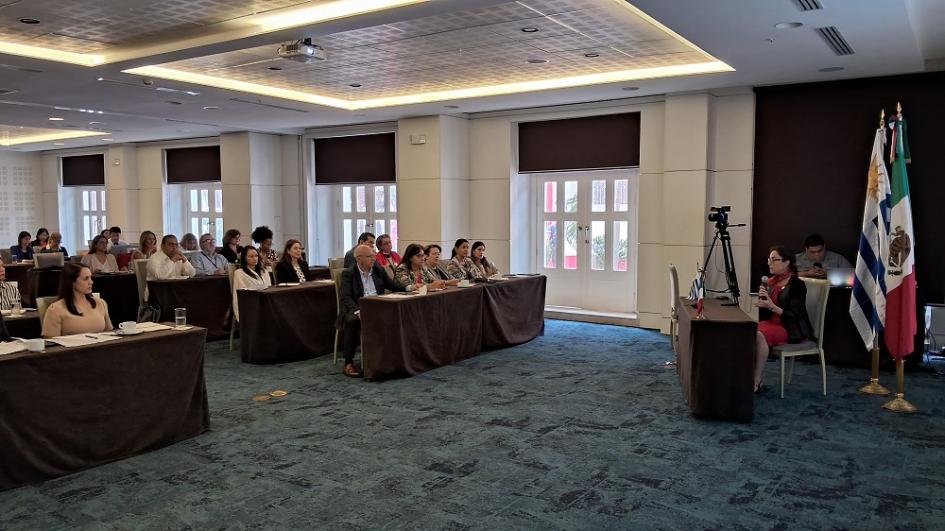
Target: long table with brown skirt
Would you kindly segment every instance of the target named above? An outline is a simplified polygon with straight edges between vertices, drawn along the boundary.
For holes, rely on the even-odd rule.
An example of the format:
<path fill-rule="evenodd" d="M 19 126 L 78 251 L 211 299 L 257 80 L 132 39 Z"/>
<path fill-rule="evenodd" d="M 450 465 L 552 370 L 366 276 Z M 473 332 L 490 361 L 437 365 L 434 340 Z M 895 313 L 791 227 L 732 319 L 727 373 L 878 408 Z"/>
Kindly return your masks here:
<path fill-rule="evenodd" d="M 134 273 L 128 272 L 97 274 L 92 275 L 93 291 L 97 293 L 107 302 L 111 321 L 116 328 L 122 321 L 133 321 L 137 320 L 138 298 L 137 283 Z M 54 296 L 58 295 L 58 286 L 62 269 L 32 269 L 28 274 L 32 291 L 29 305 L 35 307 L 35 297 Z"/>
<path fill-rule="evenodd" d="M 727 301 L 708 299 L 704 300 L 703 319 L 699 319 L 691 301 L 681 297 L 678 318 L 677 367 L 680 384 L 691 413 L 696 417 L 725 418 L 749 422 L 753 416 L 753 399 L 756 322 L 738 307 L 722 305 Z"/>
<path fill-rule="evenodd" d="M 209 429 L 209 411 L 204 375 L 205 329 L 195 328 L 187 331 L 159 331 L 76 348 L 48 347 L 45 353 L 21 352 L 0 357 L 0 491 L 60 476 L 162 447 L 199 435 Z"/>
<path fill-rule="evenodd" d="M 17 282 L 22 304 L 25 306 L 30 306 L 30 295 L 32 291 L 30 283 L 29 271 L 34 268 L 31 261 L 26 263 L 4 264 L 5 272 L 5 280 L 9 282 Z"/>
<path fill-rule="evenodd" d="M 261 290 L 237 290 L 240 313 L 239 325 L 241 356 L 243 362 L 258 364 L 279 363 L 303 360 L 331 352 L 334 346 L 335 329 L 334 325 L 337 313 L 335 286 L 330 282 L 309 282 L 296 286 L 276 286 Z"/>
<path fill-rule="evenodd" d="M 148 280 L 149 296 L 149 303 L 161 309 L 161 320 L 174 321 L 175 308 L 187 308 L 187 323 L 206 328 L 208 338 L 221 338 L 229 335 L 229 322 L 232 303 L 228 277 L 224 275 L 213 275 L 174 280 Z"/>
<path fill-rule="evenodd" d="M 489 283 L 476 284 L 468 288 L 453 287 L 424 295 L 401 295 L 366 297 L 360 300 L 362 332 L 363 371 L 366 378 L 377 379 L 418 374 L 440 366 L 451 364 L 477 355 L 484 348 L 499 348 L 526 342 L 543 333 L 546 276 L 534 276 Z"/>
<path fill-rule="evenodd" d="M 12 337 L 27 339 L 32 339 L 41 337 L 41 325 L 38 313 L 37 311 L 24 311 L 20 316 L 7 315 L 3 315 L 3 320 L 9 334 Z"/>

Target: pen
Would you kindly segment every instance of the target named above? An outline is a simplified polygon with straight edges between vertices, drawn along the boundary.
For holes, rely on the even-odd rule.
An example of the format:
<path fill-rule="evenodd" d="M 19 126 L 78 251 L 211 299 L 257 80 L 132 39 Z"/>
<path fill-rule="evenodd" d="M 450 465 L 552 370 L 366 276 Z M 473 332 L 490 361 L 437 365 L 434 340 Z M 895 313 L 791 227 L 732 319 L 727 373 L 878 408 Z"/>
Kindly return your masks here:
<path fill-rule="evenodd" d="M 98 339 L 97 336 L 91 335 L 86 334 L 85 337 L 93 339 Z"/>

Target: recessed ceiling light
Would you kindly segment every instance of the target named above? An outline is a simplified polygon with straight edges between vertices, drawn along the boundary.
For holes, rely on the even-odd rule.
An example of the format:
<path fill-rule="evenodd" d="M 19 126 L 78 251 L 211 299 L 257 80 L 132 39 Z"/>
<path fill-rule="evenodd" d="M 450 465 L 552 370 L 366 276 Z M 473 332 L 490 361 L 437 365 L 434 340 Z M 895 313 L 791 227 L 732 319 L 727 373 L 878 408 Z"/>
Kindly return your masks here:
<path fill-rule="evenodd" d="M 774 25 L 775 29 L 793 29 L 798 28 L 803 26 L 803 23 L 799 22 L 781 22 Z"/>
<path fill-rule="evenodd" d="M 102 125 L 103 123 L 104 122 L 92 121 L 88 123 L 90 124 L 88 125 Z"/>
<path fill-rule="evenodd" d="M 48 120 L 51 121 L 62 121 L 65 119 L 61 117 L 49 117 Z"/>
<path fill-rule="evenodd" d="M 40 20 L 33 18 L 25 17 L 19 19 L 19 22 L 26 24 L 33 25 L 40 24 Z"/>
<path fill-rule="evenodd" d="M 54 142 L 53 145 L 56 146 L 64 146 L 65 144 L 61 142 Z"/>
<path fill-rule="evenodd" d="M 543 64 L 549 62 L 545 59 L 528 59 L 527 62 L 531 64 Z"/>
<path fill-rule="evenodd" d="M 821 72 L 833 72 L 840 71 L 844 70 L 844 67 L 836 66 L 831 67 L 820 68 L 819 71 Z"/>
<path fill-rule="evenodd" d="M 217 110 L 220 108 L 217 106 L 204 106 L 203 109 L 206 110 Z"/>
<path fill-rule="evenodd" d="M 362 84 L 358 83 L 352 83 L 348 85 L 353 88 L 358 88 L 362 87 Z"/>
<path fill-rule="evenodd" d="M 101 140 L 106 142 L 110 142 L 114 140 L 111 138 L 102 138 Z"/>
<path fill-rule="evenodd" d="M 527 33 L 534 33 L 539 31 L 539 28 L 535 27 L 524 27 L 520 29 L 522 30 L 520 31 Z"/>
<path fill-rule="evenodd" d="M 621 90 L 626 91 L 634 91 L 639 90 L 640 87 L 632 86 L 629 86 L 621 88 Z"/>
<path fill-rule="evenodd" d="M 593 53 L 586 53 L 585 52 L 584 57 L 589 58 L 595 58 L 599 57 L 599 53 L 595 53 L 591 52 Z"/>
<path fill-rule="evenodd" d="M 282 69 L 282 67 L 275 66 L 272 66 L 268 67 L 268 70 L 275 71 L 281 71 Z"/>
<path fill-rule="evenodd" d="M 443 107 L 450 109 L 457 109 L 460 107 L 457 105 L 446 105 Z"/>

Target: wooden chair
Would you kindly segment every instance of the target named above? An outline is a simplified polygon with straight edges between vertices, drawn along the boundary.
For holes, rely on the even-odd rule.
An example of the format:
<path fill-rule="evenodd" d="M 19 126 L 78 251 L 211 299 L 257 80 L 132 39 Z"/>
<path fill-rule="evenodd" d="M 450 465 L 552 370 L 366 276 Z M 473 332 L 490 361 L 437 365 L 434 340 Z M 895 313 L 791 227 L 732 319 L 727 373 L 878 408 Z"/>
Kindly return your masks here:
<path fill-rule="evenodd" d="M 825 357 L 823 347 L 824 333 L 825 311 L 829 294 L 829 283 L 825 280 L 802 278 L 807 288 L 806 307 L 814 329 L 815 341 L 807 340 L 800 343 L 779 345 L 771 348 L 772 353 L 780 359 L 780 397 L 784 398 L 785 379 L 790 384 L 794 363 L 794 358 L 802 356 L 818 355 L 820 360 L 822 381 L 822 392 L 826 397 L 826 380 Z M 785 374 L 785 361 L 789 357 L 790 363 Z"/>
<path fill-rule="evenodd" d="M 134 264 L 134 269 L 138 291 L 139 305 L 139 309 L 147 305 L 147 259 L 136 259 L 131 262 Z"/>
<path fill-rule="evenodd" d="M 670 329 L 671 345 L 675 353 L 677 344 L 679 300 L 679 288 L 677 268 L 671 262 L 668 266 L 670 286 Z"/>
<path fill-rule="evenodd" d="M 330 270 L 339 269 L 343 269 L 344 265 L 344 257 L 340 258 L 329 258 L 328 262 L 328 266 Z"/>
<path fill-rule="evenodd" d="M 334 284 L 336 293 L 336 315 L 339 320 L 341 315 L 340 296 L 340 285 L 343 268 L 331 268 L 330 270 L 331 278 Z M 337 364 L 337 358 L 340 335 L 342 330 L 339 326 L 343 326 L 343 322 L 339 321 L 335 328 L 334 347 L 332 361 L 333 365 Z"/>

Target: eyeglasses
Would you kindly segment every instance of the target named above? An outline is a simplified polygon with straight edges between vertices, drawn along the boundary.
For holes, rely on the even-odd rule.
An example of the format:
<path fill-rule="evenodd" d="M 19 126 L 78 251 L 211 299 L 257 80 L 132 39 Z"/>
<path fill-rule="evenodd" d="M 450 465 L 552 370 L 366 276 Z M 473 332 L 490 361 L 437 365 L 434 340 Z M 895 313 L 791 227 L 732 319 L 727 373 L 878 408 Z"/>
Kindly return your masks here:
<path fill-rule="evenodd" d="M 214 239 L 205 239 L 201 240 L 201 243 L 212 242 L 214 242 L 215 244 L 216 240 Z"/>
<path fill-rule="evenodd" d="M 767 260 L 769 263 L 772 262 L 780 262 L 785 261 L 785 259 L 768 257 Z"/>

